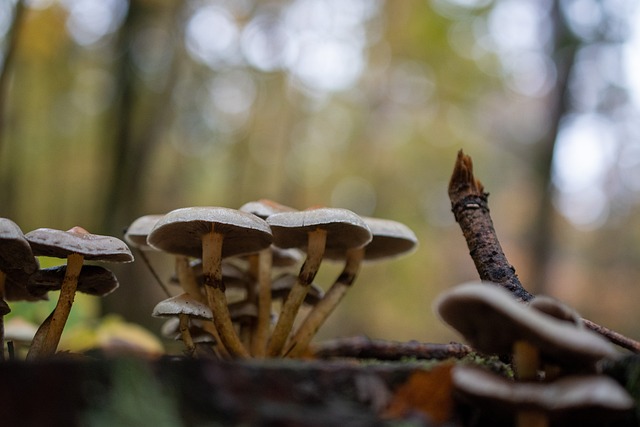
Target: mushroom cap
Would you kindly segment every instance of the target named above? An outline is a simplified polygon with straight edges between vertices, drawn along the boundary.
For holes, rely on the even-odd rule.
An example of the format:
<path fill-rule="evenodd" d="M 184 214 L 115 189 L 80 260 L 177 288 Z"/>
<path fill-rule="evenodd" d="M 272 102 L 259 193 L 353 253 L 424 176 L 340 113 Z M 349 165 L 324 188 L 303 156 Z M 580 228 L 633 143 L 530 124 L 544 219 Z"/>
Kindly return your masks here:
<path fill-rule="evenodd" d="M 298 211 L 293 208 L 276 202 L 268 199 L 261 199 L 259 200 L 246 203 L 239 208 L 239 210 L 253 214 L 263 219 L 265 219 L 270 216 L 277 213 Z"/>
<path fill-rule="evenodd" d="M 372 239 L 365 247 L 365 249 L 363 261 L 373 261 L 398 257 L 405 254 L 409 253 L 417 248 L 418 240 L 414 232 L 407 226 L 399 222 L 392 220 L 368 217 L 362 217 L 362 219 L 369 228 L 372 235 Z M 326 250 L 324 257 L 329 259 L 340 260 L 344 259 L 346 255 L 346 251 Z"/>
<path fill-rule="evenodd" d="M 229 288 L 246 289 L 252 285 L 252 280 L 249 274 L 234 264 L 233 264 L 224 259 L 221 264 L 223 282 L 225 283 L 225 287 Z M 192 270 L 198 285 L 204 286 L 204 277 L 202 260 L 197 259 L 190 262 L 190 267 Z M 169 280 L 170 284 L 178 285 L 180 284 L 178 276 L 174 273 Z"/>
<path fill-rule="evenodd" d="M 84 264 L 81 268 L 77 284 L 77 291 L 86 294 L 96 296 L 105 296 L 113 292 L 119 287 L 119 283 L 113 272 L 101 266 Z M 42 269 L 31 275 L 27 283 L 27 289 L 30 294 L 39 297 L 46 295 L 50 291 L 60 290 L 66 273 L 66 265 L 59 266 Z"/>
<path fill-rule="evenodd" d="M 206 319 L 212 319 L 213 317 L 212 313 L 209 307 L 186 293 L 181 294 L 161 301 L 153 308 L 152 316 L 157 317 L 177 316 L 181 314 L 185 314 L 191 317 Z"/>
<path fill-rule="evenodd" d="M 156 224 L 165 214 L 148 214 L 150 215 L 145 215 L 138 218 L 131 223 L 124 234 L 124 239 L 130 246 L 145 250 L 154 249 L 147 244 L 147 237 L 148 235 Z"/>
<path fill-rule="evenodd" d="M 452 382 L 456 395 L 476 404 L 497 411 L 516 411 L 530 409 L 543 411 L 553 417 L 577 415 L 586 416 L 593 421 L 593 417 L 604 418 L 631 410 L 634 406 L 634 401 L 624 388 L 608 376 L 602 375 L 572 376 L 563 377 L 553 382 L 515 382 L 483 369 L 471 366 L 457 365 L 452 370 Z"/>
<path fill-rule="evenodd" d="M 6 272 L 10 270 L 22 270 L 27 273 L 32 273 L 38 269 L 38 263 L 32 252 L 30 245 L 19 226 L 14 222 L 6 218 L 0 218 L 0 270 Z"/>
<path fill-rule="evenodd" d="M 493 284 L 478 282 L 472 282 L 458 286 L 438 297 L 433 305 L 442 320 L 457 330 L 474 347 L 482 352 L 492 354 L 510 354 L 515 341 L 524 340 L 539 349 L 541 355 L 547 360 L 562 366 L 581 367 L 590 367 L 602 358 L 616 358 L 621 356 L 608 341 L 586 328 L 578 328 L 567 322 L 553 317 L 519 302 L 505 290 Z"/>
<path fill-rule="evenodd" d="M 191 207 L 177 209 L 166 214 L 156 225 L 148 236 L 147 241 L 151 246 L 170 253 L 189 256 L 196 258 L 202 258 L 202 236 L 210 232 L 213 225 L 216 232 L 222 233 L 224 237 L 221 256 L 226 257 L 256 252 L 269 246 L 272 240 L 271 230 L 266 222 L 253 214 L 223 207 Z"/>
<path fill-rule="evenodd" d="M 571 307 L 554 298 L 543 295 L 539 295 L 529 302 L 529 306 L 548 315 L 568 322 L 579 328 L 584 327 L 581 316 Z"/>
<path fill-rule="evenodd" d="M 29 241 L 34 255 L 61 258 L 66 258 L 71 254 L 80 254 L 87 260 L 96 260 L 112 262 L 132 262 L 134 258 L 125 242 L 115 237 L 109 236 L 92 234 L 80 227 L 74 227 L 68 231 L 46 228 L 36 229 L 26 234 L 25 238 Z"/>
<path fill-rule="evenodd" d="M 233 321 L 243 321 L 244 319 L 257 318 L 258 316 L 258 309 L 257 304 L 251 301 L 245 299 L 240 301 L 235 302 L 228 305 L 229 312 Z"/>
<path fill-rule="evenodd" d="M 326 247 L 325 251 L 343 250 L 365 246 L 372 238 L 370 230 L 361 217 L 349 210 L 337 208 L 317 208 L 307 210 L 274 214 L 268 217 L 267 221 L 272 231 L 275 245 L 282 248 L 298 248 L 305 251 L 308 243 L 308 233 L 320 229 L 327 230 Z"/>
<path fill-rule="evenodd" d="M 5 315 L 11 312 L 11 310 L 9 306 L 6 301 L 2 298 L 0 298 L 0 317 Z"/>

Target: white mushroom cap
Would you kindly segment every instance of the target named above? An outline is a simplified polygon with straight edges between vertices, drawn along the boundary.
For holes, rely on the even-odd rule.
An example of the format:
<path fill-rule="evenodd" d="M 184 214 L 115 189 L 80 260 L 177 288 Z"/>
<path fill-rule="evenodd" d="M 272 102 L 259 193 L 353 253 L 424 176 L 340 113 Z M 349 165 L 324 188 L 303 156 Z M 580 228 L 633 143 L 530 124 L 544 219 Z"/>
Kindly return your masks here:
<path fill-rule="evenodd" d="M 365 222 L 357 215 L 349 210 L 336 208 L 318 208 L 302 211 L 288 212 L 275 214 L 268 217 L 267 221 L 273 233 L 275 245 L 282 248 L 299 248 L 304 250 L 308 243 L 308 233 L 317 229 L 323 229 L 327 231 L 325 251 L 342 250 L 364 246 L 371 241 L 371 233 Z"/>
<path fill-rule="evenodd" d="M 573 376 L 564 377 L 553 382 L 514 382 L 478 367 L 459 365 L 452 369 L 452 381 L 455 392 L 458 396 L 478 405 L 496 411 L 508 411 L 535 410 L 542 411 L 553 417 L 587 415 L 591 420 L 605 418 L 631 410 L 634 406 L 634 402 L 624 388 L 611 378 L 603 375 Z"/>
<path fill-rule="evenodd" d="M 156 317 L 177 316 L 183 314 L 196 318 L 209 319 L 213 318 L 212 312 L 208 306 L 200 302 L 186 293 L 184 293 L 159 302 L 154 308 L 152 315 Z"/>
<path fill-rule="evenodd" d="M 129 262 L 133 261 L 133 257 L 127 245 L 121 240 L 111 236 L 98 235 L 92 234 L 80 227 L 73 227 L 72 229 L 65 231 L 47 228 L 41 228 L 30 232 L 25 235 L 31 246 L 34 255 L 39 256 L 46 256 L 60 258 L 66 258 L 71 254 L 76 253 L 81 255 L 87 260 L 96 260 L 112 262 Z"/>
<path fill-rule="evenodd" d="M 372 235 L 372 240 L 365 246 L 364 261 L 373 261 L 398 257 L 409 253 L 417 248 L 418 240 L 414 232 L 407 226 L 399 222 L 391 220 L 385 219 L 366 217 L 362 217 L 362 219 L 368 227 Z M 325 253 L 325 258 L 342 260 L 346 255 L 346 251 L 327 250 Z"/>
<path fill-rule="evenodd" d="M 126 231 L 124 237 L 125 241 L 131 246 L 137 248 L 145 250 L 154 249 L 147 244 L 147 237 L 148 235 L 156 224 L 165 214 L 148 214 L 140 217 L 133 221 Z"/>
<path fill-rule="evenodd" d="M 27 273 L 32 273 L 38 269 L 38 265 L 30 246 L 19 226 L 12 221 L 6 218 L 0 218 L 0 270 L 6 272 L 10 270 L 21 270 Z"/>
<path fill-rule="evenodd" d="M 266 222 L 255 215 L 233 209 L 218 207 L 188 207 L 174 210 L 165 215 L 156 225 L 148 236 L 147 241 L 151 246 L 170 253 L 189 256 L 196 258 L 202 257 L 202 236 L 210 232 L 213 223 L 215 231 L 224 235 L 224 241 L 222 249 L 222 256 L 226 257 L 256 252 L 269 246 L 272 240 L 271 230 Z"/>
<path fill-rule="evenodd" d="M 580 329 L 567 322 L 548 315 L 519 302 L 506 291 L 496 285 L 478 282 L 473 282 L 458 286 L 438 297 L 434 303 L 435 310 L 444 321 L 456 329 L 473 347 L 485 353 L 496 354 L 509 354 L 515 342 L 520 340 L 528 342 L 540 351 L 541 356 L 558 365 L 578 368 L 591 367 L 598 361 L 604 358 L 616 358 L 620 355 L 609 342 L 595 333 L 585 328 Z"/>

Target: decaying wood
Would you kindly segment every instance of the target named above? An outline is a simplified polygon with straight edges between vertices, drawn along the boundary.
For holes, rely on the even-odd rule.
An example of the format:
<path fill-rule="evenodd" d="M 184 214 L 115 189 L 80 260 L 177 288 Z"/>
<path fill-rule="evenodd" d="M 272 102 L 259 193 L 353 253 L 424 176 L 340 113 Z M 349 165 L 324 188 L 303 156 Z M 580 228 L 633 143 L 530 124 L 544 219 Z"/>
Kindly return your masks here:
<path fill-rule="evenodd" d="M 469 250 L 481 280 L 495 283 L 505 288 L 521 301 L 526 302 L 535 297 L 523 287 L 513 267 L 508 261 L 499 243 L 490 214 L 488 203 L 488 196 L 481 182 L 474 176 L 472 159 L 460 149 L 450 181 L 448 190 L 454 216 L 462 231 L 468 246 Z M 587 319 L 583 319 L 585 326 L 602 335 L 614 344 L 640 354 L 640 343 L 619 333 L 597 324 Z"/>
<path fill-rule="evenodd" d="M 407 358 L 439 360 L 451 358 L 461 358 L 474 351 L 468 346 L 457 343 L 444 344 L 422 343 L 415 341 L 401 342 L 378 340 L 372 340 L 363 336 L 335 339 L 316 344 L 311 349 L 313 356 L 320 359 L 337 358 L 348 358 L 390 360 L 399 360 Z"/>

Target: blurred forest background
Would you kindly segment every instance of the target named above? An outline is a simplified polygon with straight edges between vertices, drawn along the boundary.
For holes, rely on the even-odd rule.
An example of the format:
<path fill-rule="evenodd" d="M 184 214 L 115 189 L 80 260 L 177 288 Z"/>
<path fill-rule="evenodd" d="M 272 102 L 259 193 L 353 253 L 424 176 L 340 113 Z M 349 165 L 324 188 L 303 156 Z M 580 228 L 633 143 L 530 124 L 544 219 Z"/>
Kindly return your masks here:
<path fill-rule="evenodd" d="M 577 307 L 584 317 L 640 339 L 640 38 L 640 8 L 635 0 L 271 0 L 0 0 L 0 215 L 14 220 L 26 232 L 39 227 L 66 229 L 78 224 L 95 233 L 119 236 L 136 217 L 188 206 L 205 205 L 235 207 L 265 197 L 300 209 L 317 204 L 351 209 L 359 214 L 399 220 L 412 228 L 421 242 L 418 250 L 406 258 L 364 267 L 353 289 L 320 332 L 321 338 L 361 334 L 392 340 L 442 341 L 457 338 L 432 315 L 431 302 L 439 292 L 477 276 L 461 233 L 451 213 L 446 186 L 459 148 L 473 157 L 477 175 L 491 194 L 489 201 L 497 231 L 506 254 L 530 292 L 552 294 Z M 115 313 L 157 332 L 162 321 L 150 317 L 151 309 L 164 296 L 140 261 L 114 268 L 122 286 L 88 314 Z M 339 270 L 339 266 L 324 265 L 317 282 L 327 287 Z M 153 260 L 165 278 L 173 265 L 161 258 Z"/>

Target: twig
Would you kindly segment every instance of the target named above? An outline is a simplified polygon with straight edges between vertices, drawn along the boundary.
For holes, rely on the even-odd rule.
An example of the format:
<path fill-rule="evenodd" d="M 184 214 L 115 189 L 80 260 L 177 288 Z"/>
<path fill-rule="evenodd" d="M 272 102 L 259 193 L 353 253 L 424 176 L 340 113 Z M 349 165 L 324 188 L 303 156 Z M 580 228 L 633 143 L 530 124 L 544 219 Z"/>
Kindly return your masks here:
<path fill-rule="evenodd" d="M 310 347 L 314 357 L 323 359 L 339 357 L 366 359 L 391 360 L 400 360 L 404 358 L 428 359 L 443 360 L 449 358 L 461 358 L 472 352 L 471 348 L 465 345 L 457 343 L 444 344 L 422 343 L 416 341 L 402 342 L 375 340 L 360 336 L 345 338 L 335 339 L 316 344 Z"/>
<path fill-rule="evenodd" d="M 517 298 L 524 302 L 529 301 L 535 297 L 523 287 L 515 272 L 514 267 L 509 264 L 497 238 L 488 207 L 488 193 L 484 192 L 484 188 L 480 181 L 474 177 L 472 159 L 459 150 L 456 162 L 449 185 L 449 196 L 455 218 L 461 228 L 470 251 L 470 255 L 482 280 L 496 283 L 511 292 Z M 586 319 L 582 319 L 586 327 L 600 334 L 616 345 L 640 354 L 640 342 L 634 340 Z"/>

